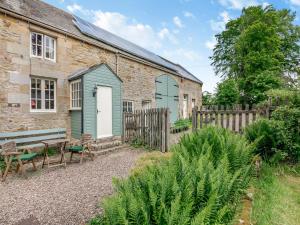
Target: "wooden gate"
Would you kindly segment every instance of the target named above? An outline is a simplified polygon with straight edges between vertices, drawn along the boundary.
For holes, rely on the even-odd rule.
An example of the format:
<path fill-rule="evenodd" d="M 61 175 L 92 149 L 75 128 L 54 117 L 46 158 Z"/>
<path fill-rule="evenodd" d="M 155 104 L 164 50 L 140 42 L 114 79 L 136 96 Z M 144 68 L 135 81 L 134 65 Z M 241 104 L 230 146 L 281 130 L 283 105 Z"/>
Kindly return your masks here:
<path fill-rule="evenodd" d="M 244 107 L 238 105 L 230 108 L 228 106 L 225 110 L 224 106 L 203 106 L 198 110 L 197 106 L 193 109 L 192 120 L 192 126 L 194 130 L 201 128 L 207 125 L 219 126 L 233 131 L 241 133 L 246 126 L 252 123 L 260 117 L 269 117 L 270 111 L 268 107 L 263 109 L 253 108 L 249 109 L 249 105 Z"/>
<path fill-rule="evenodd" d="M 168 151 L 169 145 L 170 123 L 170 113 L 168 108 L 153 108 L 155 109 L 137 110 L 132 113 L 123 112 L 123 142 L 130 142 L 138 140 L 139 141 L 152 149 L 159 149 L 163 152 Z"/>

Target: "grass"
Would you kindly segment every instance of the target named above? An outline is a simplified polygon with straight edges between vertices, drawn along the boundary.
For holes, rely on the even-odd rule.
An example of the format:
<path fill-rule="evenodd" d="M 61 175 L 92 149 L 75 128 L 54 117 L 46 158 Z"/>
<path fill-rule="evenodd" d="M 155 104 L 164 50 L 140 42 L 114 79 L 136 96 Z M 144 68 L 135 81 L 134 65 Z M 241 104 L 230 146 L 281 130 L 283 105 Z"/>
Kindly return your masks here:
<path fill-rule="evenodd" d="M 263 225 L 296 225 L 300 224 L 300 163 L 296 166 L 291 167 L 285 166 L 280 166 L 276 168 L 266 165 L 263 166 L 261 176 L 260 178 L 255 180 L 254 183 L 255 192 L 254 196 L 252 212 L 251 216 L 252 224 Z"/>

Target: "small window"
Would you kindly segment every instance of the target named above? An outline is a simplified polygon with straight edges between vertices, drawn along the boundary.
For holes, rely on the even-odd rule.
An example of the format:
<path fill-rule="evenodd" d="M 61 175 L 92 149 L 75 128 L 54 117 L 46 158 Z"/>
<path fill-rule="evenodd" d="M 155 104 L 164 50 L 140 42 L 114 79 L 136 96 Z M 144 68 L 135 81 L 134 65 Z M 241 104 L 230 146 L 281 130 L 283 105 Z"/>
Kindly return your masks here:
<path fill-rule="evenodd" d="M 56 39 L 40 33 L 32 32 L 31 33 L 31 49 L 30 54 L 31 52 L 31 57 L 35 57 L 42 58 L 53 61 L 57 60 L 56 59 Z"/>
<path fill-rule="evenodd" d="M 195 106 L 195 99 L 192 99 L 192 108 L 196 107 Z"/>
<path fill-rule="evenodd" d="M 133 101 L 123 101 L 123 112 L 127 112 L 132 113 L 133 111 Z"/>
<path fill-rule="evenodd" d="M 75 110 L 77 109 L 81 109 L 82 103 L 82 95 L 81 80 L 77 80 L 70 83 L 70 88 L 71 104 L 71 109 Z"/>
<path fill-rule="evenodd" d="M 44 36 L 45 42 L 45 59 L 47 59 L 55 61 L 55 57 L 56 53 L 55 55 L 56 45 L 56 40 L 53 38 L 48 36 Z"/>
<path fill-rule="evenodd" d="M 32 32 L 31 35 L 31 56 L 38 57 L 42 58 L 43 56 L 43 35 L 38 33 Z"/>
<path fill-rule="evenodd" d="M 144 110 L 152 108 L 151 107 L 151 100 L 143 100 L 142 103 L 142 109 Z"/>
<path fill-rule="evenodd" d="M 31 111 L 34 112 L 55 112 L 56 110 L 56 81 L 49 79 L 35 78 L 31 78 L 31 94 L 30 103 Z"/>

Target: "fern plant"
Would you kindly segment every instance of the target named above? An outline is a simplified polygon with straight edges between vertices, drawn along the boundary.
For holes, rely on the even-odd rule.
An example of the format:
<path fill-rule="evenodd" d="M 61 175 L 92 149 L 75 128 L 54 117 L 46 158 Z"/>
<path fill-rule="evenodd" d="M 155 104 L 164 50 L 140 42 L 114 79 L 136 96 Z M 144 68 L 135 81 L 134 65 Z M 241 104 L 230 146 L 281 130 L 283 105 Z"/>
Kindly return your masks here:
<path fill-rule="evenodd" d="M 240 136 L 220 128 L 207 127 L 194 133 L 184 136 L 179 144 L 172 149 L 173 153 L 170 159 L 157 164 L 145 167 L 142 172 L 135 174 L 124 180 L 117 180 L 114 182 L 116 194 L 106 199 L 103 203 L 104 214 L 92 220 L 90 224 L 109 225 L 133 224 L 146 225 L 153 225 L 166 224 L 170 225 L 211 224 L 228 224 L 233 218 L 237 203 L 241 195 L 247 186 L 252 168 L 251 164 L 252 150 L 245 139 Z"/>

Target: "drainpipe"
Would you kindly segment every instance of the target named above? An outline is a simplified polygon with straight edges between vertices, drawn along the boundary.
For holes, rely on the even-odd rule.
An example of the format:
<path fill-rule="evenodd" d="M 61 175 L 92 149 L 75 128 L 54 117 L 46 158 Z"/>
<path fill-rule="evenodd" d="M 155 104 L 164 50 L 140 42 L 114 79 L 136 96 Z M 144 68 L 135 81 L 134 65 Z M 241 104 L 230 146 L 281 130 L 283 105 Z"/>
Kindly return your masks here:
<path fill-rule="evenodd" d="M 119 52 L 117 52 L 115 53 L 116 59 L 116 75 L 118 75 L 118 71 L 119 67 L 118 63 L 119 59 Z"/>

